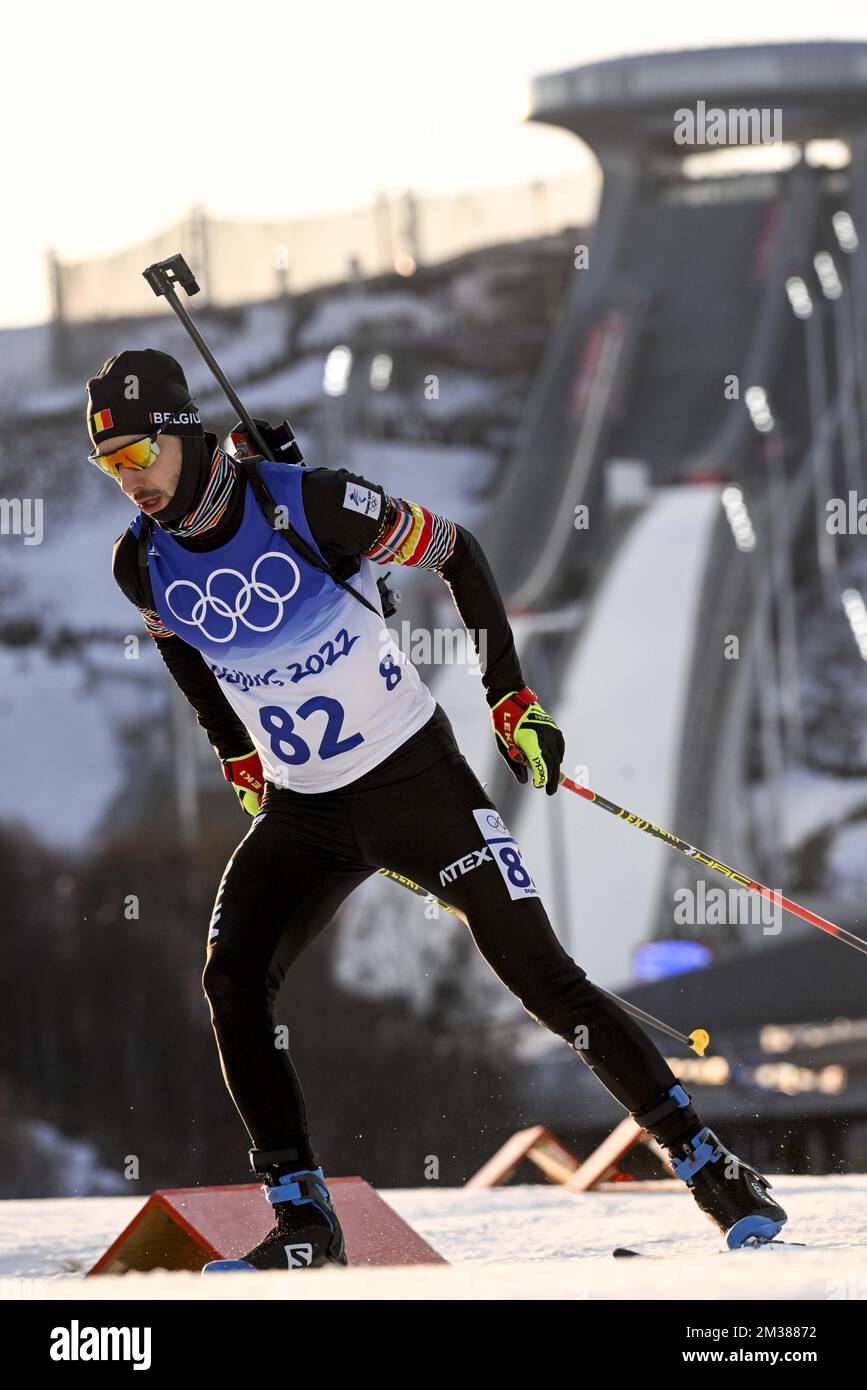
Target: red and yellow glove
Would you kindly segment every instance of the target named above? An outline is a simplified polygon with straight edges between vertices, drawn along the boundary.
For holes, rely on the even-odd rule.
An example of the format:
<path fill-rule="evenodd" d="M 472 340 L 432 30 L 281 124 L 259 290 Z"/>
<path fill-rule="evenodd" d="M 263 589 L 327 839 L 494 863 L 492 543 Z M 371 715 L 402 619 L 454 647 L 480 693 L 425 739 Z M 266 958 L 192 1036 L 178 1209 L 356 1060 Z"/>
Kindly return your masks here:
<path fill-rule="evenodd" d="M 512 692 L 501 699 L 493 706 L 491 714 L 498 750 L 507 761 L 515 777 L 524 784 L 528 779 L 528 769 L 532 769 L 534 788 L 545 788 L 548 795 L 554 795 L 559 785 L 560 769 L 565 750 L 565 743 L 562 733 L 554 720 L 541 706 L 534 691 L 525 685 L 521 690 Z"/>
<path fill-rule="evenodd" d="M 258 752 L 253 750 L 246 754 L 221 760 L 224 775 L 227 781 L 233 784 L 243 809 L 253 817 L 259 814 L 265 789 L 265 779 Z"/>

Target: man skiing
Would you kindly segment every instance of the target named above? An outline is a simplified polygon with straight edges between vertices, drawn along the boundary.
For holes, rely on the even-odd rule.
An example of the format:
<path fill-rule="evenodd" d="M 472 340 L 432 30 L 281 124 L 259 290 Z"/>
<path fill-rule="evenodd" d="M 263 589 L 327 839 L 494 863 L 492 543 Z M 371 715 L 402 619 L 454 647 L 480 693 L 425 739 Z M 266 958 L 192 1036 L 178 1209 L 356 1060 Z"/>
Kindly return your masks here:
<path fill-rule="evenodd" d="M 486 635 L 485 693 L 497 746 L 517 779 L 554 795 L 559 784 L 564 738 L 523 677 L 501 597 L 480 544 L 463 526 L 349 472 L 233 457 L 202 424 L 179 363 L 160 351 L 149 349 L 116 355 L 87 383 L 90 459 L 117 481 L 140 513 L 114 546 L 113 576 L 139 611 L 169 671 L 196 713 L 245 809 L 255 819 L 226 866 L 210 922 L 203 980 L 224 1079 L 253 1145 L 248 1155 L 276 1218 L 269 1235 L 239 1260 L 211 1262 L 206 1272 L 346 1264 L 342 1233 L 308 1129 L 303 1092 L 289 1055 L 275 1046 L 274 1002 L 288 969 L 356 886 L 384 866 L 439 894 L 441 870 L 462 859 L 474 865 L 448 883 L 448 901 L 463 912 L 480 953 L 529 1014 L 572 1047 L 610 1092 L 669 1153 L 672 1166 L 731 1247 L 775 1237 L 786 1219 L 763 1177 L 731 1155 L 695 1113 L 690 1098 L 650 1039 L 621 1007 L 593 985 L 560 945 L 516 843 L 458 748 L 448 717 L 388 635 L 374 565 L 390 563 L 433 569 L 446 581 L 468 633 Z"/>

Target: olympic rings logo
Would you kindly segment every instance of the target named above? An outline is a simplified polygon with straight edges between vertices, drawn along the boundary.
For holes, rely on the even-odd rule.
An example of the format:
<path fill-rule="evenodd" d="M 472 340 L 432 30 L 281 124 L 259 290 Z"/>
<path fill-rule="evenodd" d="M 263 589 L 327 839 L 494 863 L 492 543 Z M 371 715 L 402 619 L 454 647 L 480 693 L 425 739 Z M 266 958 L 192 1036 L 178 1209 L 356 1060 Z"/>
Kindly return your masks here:
<path fill-rule="evenodd" d="M 301 582 L 300 570 L 292 558 L 281 552 L 266 552 L 255 561 L 249 580 L 237 570 L 230 568 L 219 568 L 209 574 L 204 592 L 194 581 L 183 579 L 174 580 L 165 591 L 166 604 L 177 621 L 186 625 L 197 627 L 204 637 L 215 643 L 225 643 L 232 640 L 241 624 L 249 630 L 262 633 L 271 631 L 279 625 L 283 618 L 286 603 L 297 591 Z M 292 575 L 291 586 L 285 593 L 280 593 L 274 585 L 257 577 L 260 566 L 269 560 L 278 561 L 289 566 Z M 270 622 L 258 624 L 246 616 L 254 596 L 277 611 Z M 212 591 L 221 576 L 231 576 L 239 586 L 233 603 Z M 209 612 L 231 625 L 225 636 L 210 632 L 204 624 Z M 192 590 L 195 597 L 191 605 L 189 601 L 181 604 L 187 615 L 177 610 L 172 601 L 172 595 L 182 590 Z"/>

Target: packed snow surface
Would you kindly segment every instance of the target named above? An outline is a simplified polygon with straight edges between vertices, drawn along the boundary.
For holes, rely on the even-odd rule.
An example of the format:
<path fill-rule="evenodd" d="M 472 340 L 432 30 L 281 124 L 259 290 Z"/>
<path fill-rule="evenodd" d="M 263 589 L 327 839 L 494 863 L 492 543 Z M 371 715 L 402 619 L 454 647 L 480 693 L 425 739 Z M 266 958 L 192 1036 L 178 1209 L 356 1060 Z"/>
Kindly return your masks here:
<path fill-rule="evenodd" d="M 450 1264 L 396 1269 L 378 1268 L 212 1276 L 162 1271 L 81 1280 L 83 1274 L 142 1206 L 144 1197 L 73 1198 L 0 1202 L 0 1281 L 7 1296 L 68 1299 L 349 1299 L 610 1300 L 614 1299 L 787 1300 L 831 1301 L 867 1298 L 867 1175 L 777 1178 L 773 1187 L 789 1213 L 788 1238 L 806 1244 L 731 1253 L 676 1181 L 611 1185 L 587 1195 L 574 1195 L 555 1185 L 515 1185 L 483 1192 L 445 1188 L 381 1190 L 381 1194 Z M 614 1260 L 612 1250 L 623 1245 L 674 1259 Z"/>

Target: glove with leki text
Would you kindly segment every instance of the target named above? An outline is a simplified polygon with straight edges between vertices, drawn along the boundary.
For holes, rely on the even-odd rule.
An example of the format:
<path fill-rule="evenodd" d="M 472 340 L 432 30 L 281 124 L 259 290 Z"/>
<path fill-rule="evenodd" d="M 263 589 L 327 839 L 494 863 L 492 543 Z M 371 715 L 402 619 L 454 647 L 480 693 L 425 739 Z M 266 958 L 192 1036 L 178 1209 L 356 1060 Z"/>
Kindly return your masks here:
<path fill-rule="evenodd" d="M 241 805 L 246 812 L 252 816 L 259 814 L 265 789 L 265 779 L 259 755 L 255 749 L 243 755 L 221 760 L 224 776 L 234 787 Z"/>
<path fill-rule="evenodd" d="M 556 722 L 541 706 L 534 691 L 525 686 L 500 699 L 492 708 L 491 715 L 498 750 L 506 760 L 518 781 L 526 783 L 531 769 L 535 788 L 545 788 L 548 795 L 553 795 L 559 786 L 560 770 L 565 750 L 565 740 Z"/>

